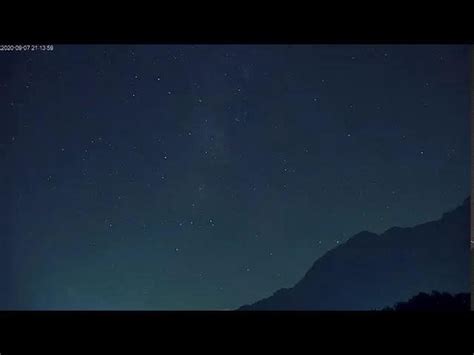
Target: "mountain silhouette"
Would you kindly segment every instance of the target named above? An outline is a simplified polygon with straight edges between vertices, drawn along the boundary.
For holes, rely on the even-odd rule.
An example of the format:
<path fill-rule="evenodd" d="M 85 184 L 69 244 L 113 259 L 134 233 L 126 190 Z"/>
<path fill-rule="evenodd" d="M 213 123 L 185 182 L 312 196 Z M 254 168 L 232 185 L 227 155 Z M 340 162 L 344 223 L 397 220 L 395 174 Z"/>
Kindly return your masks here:
<path fill-rule="evenodd" d="M 444 214 L 440 219 L 408 228 L 393 227 L 380 235 L 365 231 L 358 233 L 341 245 L 329 251 L 316 261 L 302 279 L 291 288 L 280 289 L 271 296 L 253 304 L 243 306 L 238 310 L 367 310 L 382 309 L 388 305 L 393 305 L 402 300 L 406 300 L 422 292 L 429 292 L 436 290 L 455 294 L 469 292 L 470 288 L 470 198 L 467 198 L 462 205 L 451 211 Z"/>
<path fill-rule="evenodd" d="M 474 275 L 474 249 L 472 246 L 472 241 L 471 243 L 470 255 L 471 269 L 471 275 Z M 474 310 L 474 292 L 471 292 L 471 310 Z M 473 282 L 470 289 L 473 290 L 474 288 L 474 282 L 472 281 L 470 282 Z"/>
<path fill-rule="evenodd" d="M 399 302 L 393 307 L 384 308 L 383 311 L 470 311 L 470 293 L 461 293 L 453 295 L 445 292 L 442 293 L 434 291 L 430 294 L 424 292 L 420 293 L 406 302 Z"/>

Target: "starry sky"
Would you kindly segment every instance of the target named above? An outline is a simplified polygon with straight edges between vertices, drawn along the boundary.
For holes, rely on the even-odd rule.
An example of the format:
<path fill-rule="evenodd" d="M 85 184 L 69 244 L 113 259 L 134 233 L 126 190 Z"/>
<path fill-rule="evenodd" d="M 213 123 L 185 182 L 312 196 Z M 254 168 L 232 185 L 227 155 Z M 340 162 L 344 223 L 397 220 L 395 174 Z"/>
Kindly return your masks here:
<path fill-rule="evenodd" d="M 56 45 L 53 52 L 3 52 L 0 56 L 0 143 L 2 207 L 0 253 L 1 309 L 119 309 L 168 310 L 232 309 L 271 295 L 275 290 L 295 284 L 318 257 L 363 229 L 379 233 L 393 226 L 410 226 L 441 217 L 442 213 L 459 205 L 469 194 L 469 46 L 451 45 Z"/>

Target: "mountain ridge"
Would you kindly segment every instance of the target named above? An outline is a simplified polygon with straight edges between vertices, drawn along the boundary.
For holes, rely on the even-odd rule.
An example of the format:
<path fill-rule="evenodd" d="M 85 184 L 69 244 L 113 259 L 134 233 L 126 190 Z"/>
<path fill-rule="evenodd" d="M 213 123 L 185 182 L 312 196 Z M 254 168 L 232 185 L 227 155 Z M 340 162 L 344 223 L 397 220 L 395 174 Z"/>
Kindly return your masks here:
<path fill-rule="evenodd" d="M 411 297 L 421 292 L 429 292 L 433 290 L 456 293 L 469 291 L 470 195 L 458 207 L 446 212 L 437 220 L 426 222 L 410 227 L 392 227 L 380 234 L 364 231 L 358 233 L 340 245 L 328 251 L 314 262 L 302 278 L 292 287 L 279 289 L 272 295 L 249 305 L 241 306 L 239 310 L 357 310 L 365 310 L 383 307 Z"/>

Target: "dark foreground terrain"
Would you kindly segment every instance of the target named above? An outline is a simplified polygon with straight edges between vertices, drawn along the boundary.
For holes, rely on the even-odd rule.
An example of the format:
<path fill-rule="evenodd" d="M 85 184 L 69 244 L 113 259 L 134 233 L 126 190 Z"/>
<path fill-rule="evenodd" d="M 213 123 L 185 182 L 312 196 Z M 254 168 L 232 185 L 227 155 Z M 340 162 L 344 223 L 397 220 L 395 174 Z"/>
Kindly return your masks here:
<path fill-rule="evenodd" d="M 272 296 L 242 307 L 239 310 L 369 310 L 380 309 L 411 298 L 423 292 L 429 293 L 435 290 L 452 294 L 468 293 L 470 289 L 470 201 L 468 197 L 462 205 L 444 214 L 440 219 L 408 228 L 393 227 L 380 235 L 365 231 L 357 234 L 341 245 L 329 251 L 315 262 L 303 278 L 292 287 L 278 290 Z"/>

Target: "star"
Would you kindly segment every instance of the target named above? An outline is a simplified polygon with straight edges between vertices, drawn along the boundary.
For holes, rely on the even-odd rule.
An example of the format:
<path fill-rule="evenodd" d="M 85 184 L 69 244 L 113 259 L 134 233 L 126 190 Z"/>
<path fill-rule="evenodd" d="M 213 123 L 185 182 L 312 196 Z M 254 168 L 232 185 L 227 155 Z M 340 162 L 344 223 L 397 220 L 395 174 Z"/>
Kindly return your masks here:
<path fill-rule="evenodd" d="M 13 248 L 33 248 L 27 242 L 32 231 L 46 247 L 55 242 L 55 247 L 14 255 L 16 265 L 34 265 L 33 261 L 70 255 L 71 246 L 84 251 L 82 258 L 68 259 L 68 265 L 83 282 L 104 280 L 111 291 L 94 300 L 75 287 L 73 301 L 84 307 L 117 307 L 169 309 L 235 308 L 254 298 L 264 297 L 300 278 L 305 268 L 331 249 L 345 247 L 345 241 L 363 229 L 381 233 L 395 224 L 415 225 L 433 212 L 428 201 L 438 200 L 435 213 L 455 206 L 455 200 L 469 191 L 466 175 L 468 161 L 466 125 L 460 121 L 466 108 L 457 94 L 468 91 L 465 80 L 459 80 L 468 50 L 445 46 L 420 47 L 412 52 L 409 46 L 354 46 L 333 50 L 324 46 L 281 48 L 270 46 L 159 46 L 94 46 L 87 49 L 88 61 L 75 60 L 76 51 L 67 51 L 55 57 L 52 71 L 40 60 L 25 58 L 25 68 L 12 66 L 13 72 L 0 83 L 6 94 L 0 98 L 0 117 L 21 121 L 4 131 L 5 149 L 12 167 L 14 214 L 20 227 L 10 239 Z M 409 187 L 441 169 L 441 179 L 432 179 L 418 190 Z M 28 270 L 34 280 L 47 278 L 48 267 Z M 193 297 L 193 287 L 197 283 L 206 288 L 200 297 Z M 87 260 L 94 262 L 94 274 L 83 274 Z M 59 307 L 62 299 L 44 300 L 44 306 Z M 417 137 L 415 133 L 435 121 L 426 136 Z M 68 238 L 57 244 L 62 229 L 70 232 Z M 135 272 L 147 270 L 146 278 L 134 279 Z M 45 293 L 61 292 L 53 282 Z M 40 104 L 45 97 L 56 97 L 46 106 Z M 81 94 L 86 87 L 93 88 L 85 98 Z M 389 159 L 401 160 L 398 170 Z M 400 81 L 407 85 L 383 85 Z"/>

